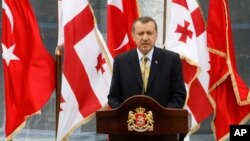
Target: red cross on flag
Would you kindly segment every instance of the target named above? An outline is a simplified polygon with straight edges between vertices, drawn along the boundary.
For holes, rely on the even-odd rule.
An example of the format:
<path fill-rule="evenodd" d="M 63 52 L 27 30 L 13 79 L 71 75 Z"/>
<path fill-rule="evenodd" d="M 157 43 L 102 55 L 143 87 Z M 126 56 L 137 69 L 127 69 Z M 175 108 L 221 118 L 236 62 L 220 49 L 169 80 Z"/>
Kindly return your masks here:
<path fill-rule="evenodd" d="M 72 0 L 70 1 L 59 1 L 59 8 L 61 8 L 60 21 L 59 25 L 63 28 L 61 33 L 58 40 L 58 43 L 64 43 L 64 59 L 62 81 L 61 99 L 60 108 L 57 140 L 60 141 L 67 138 L 71 131 L 83 123 L 86 123 L 93 113 L 107 104 L 107 96 L 110 85 L 111 77 L 110 69 L 111 69 L 109 61 L 107 56 L 108 52 L 106 52 L 107 48 L 95 22 L 95 18 L 88 0 Z"/>
<path fill-rule="evenodd" d="M 184 108 L 190 112 L 192 116 L 192 125 L 191 130 L 189 134 L 193 133 L 199 128 L 199 124 L 207 118 L 212 113 L 213 109 L 211 104 L 208 98 L 208 92 L 209 76 L 208 72 L 210 68 L 209 60 L 209 56 L 207 47 L 205 26 L 199 7 L 196 0 L 168 0 L 167 6 L 166 34 L 165 45 L 166 49 L 179 53 L 182 61 L 183 75 L 187 91 L 187 98 L 186 103 Z"/>

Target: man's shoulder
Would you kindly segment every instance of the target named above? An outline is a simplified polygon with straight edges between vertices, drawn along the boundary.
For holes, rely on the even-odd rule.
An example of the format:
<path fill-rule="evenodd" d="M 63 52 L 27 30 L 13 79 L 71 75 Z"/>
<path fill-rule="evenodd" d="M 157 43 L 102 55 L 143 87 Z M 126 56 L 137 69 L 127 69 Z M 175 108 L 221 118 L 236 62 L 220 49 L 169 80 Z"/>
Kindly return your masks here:
<path fill-rule="evenodd" d="M 132 50 L 127 51 L 117 55 L 115 58 L 117 60 L 129 58 L 132 56 L 136 55 L 136 49 L 132 49 Z"/>
<path fill-rule="evenodd" d="M 179 54 L 170 50 L 165 49 L 157 47 L 155 47 L 155 51 L 158 53 L 169 56 L 179 56 Z"/>

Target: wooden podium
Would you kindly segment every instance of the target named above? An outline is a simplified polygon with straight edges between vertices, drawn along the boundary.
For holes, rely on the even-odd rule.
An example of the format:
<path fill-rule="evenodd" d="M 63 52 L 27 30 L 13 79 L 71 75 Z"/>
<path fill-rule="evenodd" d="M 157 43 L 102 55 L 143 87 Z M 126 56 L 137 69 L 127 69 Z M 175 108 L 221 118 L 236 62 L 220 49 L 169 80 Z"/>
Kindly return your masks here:
<path fill-rule="evenodd" d="M 128 99 L 119 107 L 115 109 L 105 110 L 101 110 L 96 112 L 96 127 L 97 133 L 105 134 L 109 134 L 109 141 L 175 141 L 179 140 L 179 134 L 186 136 L 190 128 L 191 123 L 190 116 L 187 110 L 181 109 L 164 108 L 153 99 L 147 96 L 141 95 L 137 95 L 139 96 L 134 96 Z"/>

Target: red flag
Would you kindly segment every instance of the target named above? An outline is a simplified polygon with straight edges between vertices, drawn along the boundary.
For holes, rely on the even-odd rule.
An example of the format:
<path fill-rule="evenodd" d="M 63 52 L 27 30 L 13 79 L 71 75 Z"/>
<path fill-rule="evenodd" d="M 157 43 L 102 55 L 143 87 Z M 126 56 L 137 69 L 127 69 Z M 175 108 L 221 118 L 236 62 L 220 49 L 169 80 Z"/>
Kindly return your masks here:
<path fill-rule="evenodd" d="M 133 42 L 131 34 L 132 32 L 132 24 L 134 20 L 138 18 L 138 15 L 137 0 L 108 0 L 107 13 L 107 20 L 108 18 L 107 25 L 108 23 L 107 30 L 107 42 L 109 50 L 113 58 L 118 54 L 129 50 L 136 47 L 135 43 Z"/>
<path fill-rule="evenodd" d="M 211 78 L 209 86 L 209 90 L 213 101 L 213 105 L 215 109 L 215 117 L 213 123 L 214 132 L 217 140 L 224 140 L 228 138 L 229 128 L 231 124 L 243 124 L 249 119 L 250 115 L 250 101 L 246 98 L 250 96 L 250 92 L 248 87 L 242 80 L 238 74 L 236 64 L 233 41 L 231 25 L 229 15 L 228 0 L 210 0 L 209 9 L 207 33 L 208 31 L 208 45 L 210 49 L 211 66 L 210 75 Z"/>
<path fill-rule="evenodd" d="M 182 63 L 184 82 L 185 80 L 186 88 L 188 93 L 186 103 L 184 108 L 188 110 L 191 115 L 192 121 L 191 129 L 189 133 L 190 134 L 196 131 L 202 121 L 212 114 L 213 108 L 207 96 L 208 94 L 208 89 L 209 77 L 208 70 L 210 69 L 209 60 L 209 56 L 207 47 L 205 25 L 201 13 L 199 6 L 196 0 L 168 0 L 167 6 L 166 25 L 166 38 L 165 43 L 166 49 L 171 50 L 180 54 Z"/>
<path fill-rule="evenodd" d="M 38 112 L 46 103 L 49 99 L 55 87 L 55 63 L 51 55 L 46 50 L 40 37 L 40 32 L 32 10 L 28 0 L 2 0 L 3 8 L 3 16 L 2 23 L 3 21 L 2 44 L 2 50 L 4 74 L 5 92 L 6 116 L 5 133 L 8 140 L 25 125 L 26 118 Z"/>
<path fill-rule="evenodd" d="M 83 123 L 86 123 L 95 112 L 107 104 L 107 96 L 110 85 L 111 77 L 111 71 L 107 57 L 106 46 L 104 41 L 97 27 L 93 11 L 87 0 L 72 0 L 70 1 L 59 1 L 59 6 L 62 12 L 61 18 L 59 25 L 62 25 L 64 33 L 64 64 L 62 79 L 61 101 L 60 106 L 61 110 L 59 114 L 59 119 L 57 139 L 59 141 L 66 139 L 72 131 Z M 59 38 L 63 37 L 59 35 Z M 57 41 L 62 41 L 61 39 Z"/>

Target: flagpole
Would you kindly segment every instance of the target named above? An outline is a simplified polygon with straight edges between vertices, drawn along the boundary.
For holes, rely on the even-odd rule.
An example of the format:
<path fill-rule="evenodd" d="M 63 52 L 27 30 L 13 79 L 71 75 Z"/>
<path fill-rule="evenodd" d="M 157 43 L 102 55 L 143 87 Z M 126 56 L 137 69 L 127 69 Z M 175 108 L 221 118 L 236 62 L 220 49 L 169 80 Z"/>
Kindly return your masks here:
<path fill-rule="evenodd" d="M 163 20 L 163 41 L 162 45 L 163 43 L 163 48 L 166 49 L 165 44 L 164 46 L 166 35 L 166 18 L 167 6 L 167 2 L 166 1 L 168 0 L 164 0 L 164 7 Z"/>
<path fill-rule="evenodd" d="M 63 49 L 63 45 L 58 45 L 60 46 L 57 46 L 55 51 L 56 59 L 56 126 L 55 137 L 57 137 L 58 122 L 59 120 L 60 104 L 61 90 L 62 70 L 62 63 Z"/>

